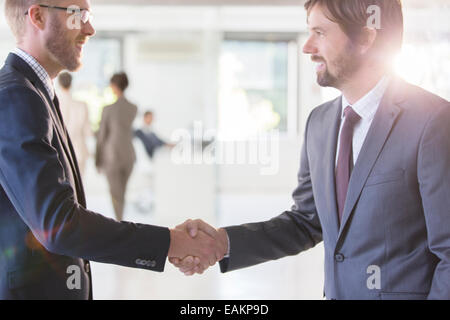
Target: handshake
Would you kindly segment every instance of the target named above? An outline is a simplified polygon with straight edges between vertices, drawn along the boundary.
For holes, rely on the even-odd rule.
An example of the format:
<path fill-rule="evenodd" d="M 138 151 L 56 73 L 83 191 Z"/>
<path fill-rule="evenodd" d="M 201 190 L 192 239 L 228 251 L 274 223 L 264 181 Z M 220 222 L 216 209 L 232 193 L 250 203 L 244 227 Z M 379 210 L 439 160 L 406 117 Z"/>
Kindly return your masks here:
<path fill-rule="evenodd" d="M 196 273 L 201 274 L 211 266 L 215 265 L 218 261 L 222 260 L 228 252 L 228 235 L 224 229 L 216 229 L 201 220 L 187 220 L 186 222 L 178 226 L 174 229 L 170 229 L 170 245 L 168 255 L 170 263 L 171 263 L 187 276 L 192 275 Z"/>

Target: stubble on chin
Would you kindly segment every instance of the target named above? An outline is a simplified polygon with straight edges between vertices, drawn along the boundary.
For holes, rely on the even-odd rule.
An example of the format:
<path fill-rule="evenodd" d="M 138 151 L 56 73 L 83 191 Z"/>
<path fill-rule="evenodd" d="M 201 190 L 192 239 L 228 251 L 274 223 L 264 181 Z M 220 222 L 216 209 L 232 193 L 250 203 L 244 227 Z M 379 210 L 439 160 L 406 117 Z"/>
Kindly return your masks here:
<path fill-rule="evenodd" d="M 327 68 L 326 70 L 324 70 L 322 74 L 317 74 L 317 83 L 322 87 L 334 87 L 336 82 L 336 79 L 332 76 L 328 70 Z"/>
<path fill-rule="evenodd" d="M 59 64 L 62 68 L 72 72 L 78 70 L 81 66 L 81 61 L 77 54 L 73 43 L 71 43 L 70 39 L 67 35 L 68 30 L 66 25 L 61 23 L 54 16 L 50 23 L 50 32 L 48 37 L 45 43 L 46 48 L 55 61 Z"/>
<path fill-rule="evenodd" d="M 326 64 L 326 67 L 322 74 L 317 74 L 317 83 L 322 87 L 332 87 L 338 89 L 340 89 L 344 83 L 346 83 L 354 74 L 356 70 L 360 67 L 361 61 L 361 57 L 358 57 L 354 52 L 353 47 L 349 46 L 342 55 L 338 56 L 335 60 L 330 62 Z M 328 67 L 332 66 L 334 70 L 332 73 Z"/>

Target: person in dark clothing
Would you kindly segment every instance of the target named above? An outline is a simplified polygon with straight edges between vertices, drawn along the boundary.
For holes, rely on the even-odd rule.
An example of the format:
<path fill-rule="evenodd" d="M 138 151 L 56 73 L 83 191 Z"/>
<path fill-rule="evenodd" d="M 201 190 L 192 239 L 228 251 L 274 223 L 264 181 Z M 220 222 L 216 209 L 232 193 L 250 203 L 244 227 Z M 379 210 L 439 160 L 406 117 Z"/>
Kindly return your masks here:
<path fill-rule="evenodd" d="M 167 143 L 161 139 L 151 130 L 151 126 L 153 122 L 153 111 L 146 111 L 144 114 L 144 126 L 140 129 L 135 130 L 134 135 L 141 140 L 149 157 L 152 159 L 154 155 L 155 151 L 161 147 L 166 146 L 173 147 L 173 144 Z"/>

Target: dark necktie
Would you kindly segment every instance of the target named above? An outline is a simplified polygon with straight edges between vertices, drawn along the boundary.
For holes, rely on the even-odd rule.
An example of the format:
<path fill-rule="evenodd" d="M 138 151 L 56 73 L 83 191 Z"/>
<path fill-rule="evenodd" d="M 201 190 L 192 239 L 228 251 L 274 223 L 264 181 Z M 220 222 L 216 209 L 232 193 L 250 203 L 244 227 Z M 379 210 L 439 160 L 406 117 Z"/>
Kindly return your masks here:
<path fill-rule="evenodd" d="M 54 100 L 53 101 L 55 108 L 57 112 L 57 116 L 59 121 L 59 123 L 65 134 L 65 139 L 69 138 L 68 137 L 68 134 L 67 129 L 65 125 L 60 107 L 59 100 L 55 94 Z"/>
<path fill-rule="evenodd" d="M 355 126 L 361 118 L 349 105 L 344 111 L 345 119 L 341 132 L 339 150 L 336 172 L 336 190 L 339 220 L 341 222 L 347 194 L 353 161 L 352 157 L 353 149 L 352 151 L 353 133 Z"/>
<path fill-rule="evenodd" d="M 61 127 L 63 127 L 62 115 L 61 112 L 59 103 L 59 99 L 57 98 L 56 93 L 53 100 L 53 103 L 55 107 L 58 119 L 60 123 Z"/>

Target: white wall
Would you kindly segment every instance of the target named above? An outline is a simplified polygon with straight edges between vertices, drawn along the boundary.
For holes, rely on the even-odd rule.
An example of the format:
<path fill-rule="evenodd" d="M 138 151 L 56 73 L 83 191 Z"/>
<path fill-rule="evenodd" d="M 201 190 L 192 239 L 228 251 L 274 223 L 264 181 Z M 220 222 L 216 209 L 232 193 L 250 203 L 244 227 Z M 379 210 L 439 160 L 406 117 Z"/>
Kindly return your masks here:
<path fill-rule="evenodd" d="M 305 39 L 306 25 L 305 11 L 300 7 L 196 7 L 96 6 L 93 2 L 93 10 L 95 14 L 95 26 L 98 31 L 126 31 L 124 42 L 124 65 L 131 78 L 129 97 L 143 110 L 150 108 L 156 111 L 157 117 L 155 124 L 156 130 L 168 139 L 174 130 L 187 127 L 195 120 L 203 121 L 206 127 L 215 127 L 217 114 L 217 64 L 220 43 L 223 33 L 233 31 L 260 32 L 298 32 L 300 49 Z M 296 134 L 280 138 L 279 174 L 272 176 L 260 176 L 260 167 L 240 165 L 218 167 L 215 183 L 219 190 L 226 192 L 290 192 L 295 184 L 295 177 L 298 166 L 299 154 L 305 122 L 312 108 L 324 101 L 324 91 L 319 88 L 315 82 L 315 75 L 308 57 L 300 53 L 298 66 L 299 78 L 299 108 L 296 115 L 298 124 Z M 409 8 L 405 11 L 407 34 L 411 34 L 429 27 L 436 31 L 449 30 L 448 9 L 438 11 L 426 8 L 416 9 Z M 5 57 L 14 44 L 4 19 L 0 19 L 0 58 Z"/>
<path fill-rule="evenodd" d="M 8 54 L 15 46 L 15 41 L 11 34 L 7 31 L 6 26 L 4 27 L 1 26 L 1 22 L 0 23 L 0 66 L 3 66 L 5 60 Z M 3 19 L 0 19 L 0 21 L 4 21 Z"/>
<path fill-rule="evenodd" d="M 123 30 L 140 31 L 131 33 L 125 37 L 124 65 L 131 79 L 131 84 L 128 95 L 143 110 L 151 107 L 156 113 L 155 129 L 167 139 L 175 129 L 189 127 L 193 121 L 202 121 L 207 128 L 217 128 L 217 99 L 218 63 L 222 33 L 231 31 L 272 32 L 297 32 L 305 29 L 305 14 L 301 7 L 275 8 L 213 8 L 203 7 L 191 8 L 187 7 L 171 8 L 158 7 L 146 8 L 126 8 L 127 14 L 123 14 L 125 7 L 96 8 L 105 14 L 95 19 L 97 30 Z M 260 173 L 261 166 L 249 165 L 218 165 L 213 183 L 220 192 L 273 192 L 290 193 L 295 185 L 302 134 L 295 134 L 288 136 L 283 136 L 280 141 L 278 158 L 279 174 L 264 177 Z M 317 87 L 311 92 L 311 87 L 316 86 L 312 80 L 310 63 L 303 60 L 299 66 L 300 82 L 300 98 L 302 103 L 310 107 L 295 114 L 300 130 L 312 106 L 317 105 L 316 93 L 320 92 Z M 117 21 L 112 27 L 110 20 Z"/>

